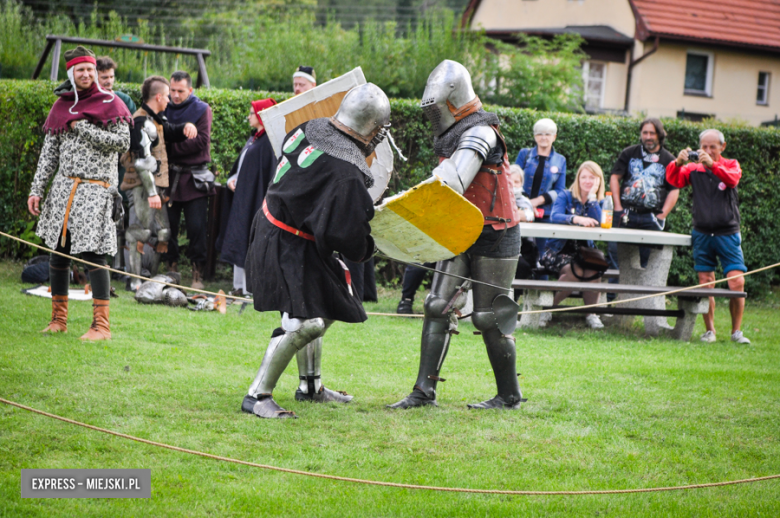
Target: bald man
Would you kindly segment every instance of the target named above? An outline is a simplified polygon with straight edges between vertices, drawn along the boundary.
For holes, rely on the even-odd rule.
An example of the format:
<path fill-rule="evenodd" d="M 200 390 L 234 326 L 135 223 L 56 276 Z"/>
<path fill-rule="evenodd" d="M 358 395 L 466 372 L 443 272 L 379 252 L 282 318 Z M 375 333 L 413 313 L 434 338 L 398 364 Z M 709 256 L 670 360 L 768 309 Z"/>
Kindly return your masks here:
<path fill-rule="evenodd" d="M 691 184 L 693 191 L 693 229 L 691 234 L 693 245 L 694 266 L 701 284 L 714 281 L 718 258 L 728 281 L 729 290 L 744 291 L 744 277 L 734 277 L 747 270 L 741 245 L 740 216 L 738 205 L 737 186 L 743 173 L 737 160 L 724 158 L 721 153 L 726 149 L 725 136 L 717 129 L 708 129 L 700 134 L 700 149 L 695 153 L 689 148 L 680 151 L 675 161 L 667 166 L 666 174 L 668 182 L 675 187 L 683 188 Z M 741 344 L 749 344 L 750 340 L 740 331 L 745 305 L 745 298 L 732 298 L 729 303 L 732 322 L 731 341 Z M 715 300 L 711 297 L 709 301 L 709 312 L 703 316 L 707 331 L 701 337 L 701 342 L 716 342 L 714 319 Z"/>

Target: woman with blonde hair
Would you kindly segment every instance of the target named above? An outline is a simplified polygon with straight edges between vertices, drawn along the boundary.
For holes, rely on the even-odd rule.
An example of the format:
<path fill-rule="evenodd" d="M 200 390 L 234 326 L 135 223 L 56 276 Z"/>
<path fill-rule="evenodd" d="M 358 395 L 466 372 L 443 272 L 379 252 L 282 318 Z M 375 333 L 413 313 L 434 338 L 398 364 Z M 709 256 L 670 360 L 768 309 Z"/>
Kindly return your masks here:
<path fill-rule="evenodd" d="M 605 185 L 603 172 L 600 166 L 592 161 L 586 161 L 580 165 L 574 181 L 570 188 L 560 193 L 553 205 L 551 223 L 596 227 L 600 224 L 601 214 L 601 203 L 605 195 Z M 547 271 L 559 274 L 559 282 L 577 282 L 581 280 L 592 282 L 600 282 L 600 272 L 583 268 L 573 260 L 581 243 L 573 240 L 548 239 L 540 261 Z M 595 330 L 604 327 L 596 314 L 589 314 L 586 318 L 587 325 Z M 584 304 L 596 304 L 598 297 L 597 292 L 583 292 Z M 554 297 L 554 306 L 558 304 L 572 293 L 560 290 Z M 588 241 L 586 247 L 595 248 L 593 241 Z"/>

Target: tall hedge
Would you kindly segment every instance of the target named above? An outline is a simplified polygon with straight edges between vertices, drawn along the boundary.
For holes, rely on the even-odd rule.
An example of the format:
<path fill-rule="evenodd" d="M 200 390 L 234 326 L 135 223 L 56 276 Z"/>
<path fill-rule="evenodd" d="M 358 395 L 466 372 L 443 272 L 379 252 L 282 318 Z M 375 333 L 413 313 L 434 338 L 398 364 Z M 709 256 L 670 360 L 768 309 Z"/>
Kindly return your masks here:
<path fill-rule="evenodd" d="M 43 140 L 41 126 L 55 97 L 51 92 L 55 85 L 46 81 L 2 80 L 0 87 L 0 229 L 11 234 L 31 236 L 33 219 L 26 211 L 25 204 Z M 726 157 L 739 159 L 744 173 L 739 188 L 743 244 L 747 265 L 751 270 L 780 260 L 780 198 L 775 191 L 780 182 L 780 130 L 715 124 L 727 137 Z M 535 120 L 549 115 L 558 125 L 557 151 L 565 156 L 569 164 L 568 183 L 572 182 L 577 165 L 585 160 L 596 160 L 608 174 L 622 148 L 639 142 L 638 119 L 537 112 L 530 110 L 488 107 L 500 116 L 511 157 L 521 148 L 533 145 L 532 127 Z M 196 93 L 213 108 L 212 158 L 223 180 L 249 133 L 246 118 L 251 100 L 270 96 L 281 102 L 291 94 L 238 90 L 202 89 Z M 412 185 L 428 176 L 436 163 L 429 126 L 415 100 L 391 100 L 393 133 L 396 142 L 409 159 L 407 163 L 396 161 L 398 169 L 389 188 L 396 192 Z M 696 147 L 703 125 L 675 120 L 666 120 L 667 148 L 674 153 L 687 146 Z M 677 247 L 670 275 L 670 284 L 689 285 L 697 281 L 692 265 L 691 249 Z M 667 221 L 669 231 L 689 234 L 691 228 L 690 189 L 683 189 L 678 203 Z M 746 288 L 753 294 L 759 294 L 780 280 L 780 270 L 749 276 Z M 21 257 L 21 249 L 7 240 L 0 240 L 0 254 Z M 140 85 L 123 85 L 120 89 L 139 101 Z"/>

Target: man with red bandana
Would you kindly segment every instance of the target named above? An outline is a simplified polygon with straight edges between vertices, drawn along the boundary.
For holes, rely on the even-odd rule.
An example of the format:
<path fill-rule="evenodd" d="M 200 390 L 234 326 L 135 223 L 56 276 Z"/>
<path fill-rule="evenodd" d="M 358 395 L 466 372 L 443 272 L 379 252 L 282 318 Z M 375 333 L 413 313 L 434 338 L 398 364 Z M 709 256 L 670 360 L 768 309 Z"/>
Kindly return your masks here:
<path fill-rule="evenodd" d="M 80 255 L 83 259 L 101 266 L 106 265 L 106 255 L 113 255 L 117 252 L 116 222 L 120 216 L 115 207 L 122 204 L 118 191 L 117 153 L 127 152 L 130 141 L 131 114 L 122 100 L 101 88 L 96 81 L 95 54 L 80 46 L 65 53 L 68 80 L 54 91 L 60 97 L 54 104 L 43 127 L 46 134 L 43 147 L 28 199 L 28 210 L 35 216 L 40 216 L 36 232 L 48 247 L 69 255 Z M 50 262 L 50 275 L 52 298 L 52 320 L 43 332 L 66 332 L 71 260 L 53 253 Z M 89 275 L 93 298 L 93 323 L 82 339 L 93 340 L 110 339 L 109 314 L 110 278 L 109 271 L 90 266 Z M 53 179 L 45 201 L 41 204 L 47 185 Z"/>

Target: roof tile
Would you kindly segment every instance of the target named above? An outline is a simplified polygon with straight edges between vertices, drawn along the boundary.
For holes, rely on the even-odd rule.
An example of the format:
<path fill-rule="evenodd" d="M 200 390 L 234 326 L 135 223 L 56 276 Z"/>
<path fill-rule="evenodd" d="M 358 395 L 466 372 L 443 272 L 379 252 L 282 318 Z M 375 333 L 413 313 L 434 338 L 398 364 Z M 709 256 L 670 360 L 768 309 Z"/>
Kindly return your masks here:
<path fill-rule="evenodd" d="M 733 45 L 756 47 L 780 52 L 780 0 L 630 0 L 638 17 L 638 26 L 645 28 L 649 35 L 690 40 L 698 40 Z"/>

